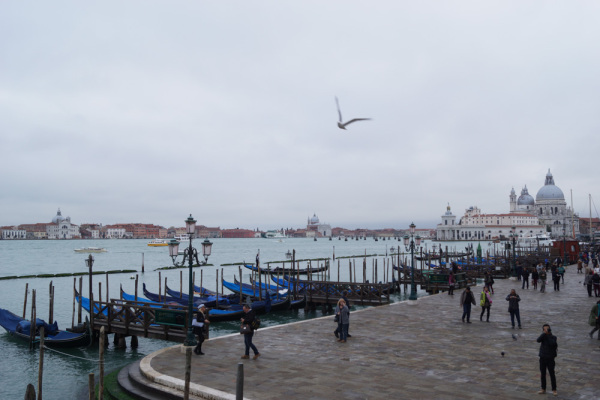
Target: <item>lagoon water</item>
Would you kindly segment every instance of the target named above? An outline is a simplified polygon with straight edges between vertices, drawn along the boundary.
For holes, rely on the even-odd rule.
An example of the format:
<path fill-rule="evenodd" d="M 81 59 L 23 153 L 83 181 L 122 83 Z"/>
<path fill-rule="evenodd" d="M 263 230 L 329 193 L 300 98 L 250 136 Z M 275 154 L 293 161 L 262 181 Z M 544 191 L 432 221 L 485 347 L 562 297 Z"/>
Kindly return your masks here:
<path fill-rule="evenodd" d="M 74 252 L 79 247 L 104 247 L 108 252 L 94 254 L 93 271 L 130 269 L 138 271 L 140 296 L 143 281 L 151 292 L 158 292 L 158 268 L 172 266 L 167 247 L 147 247 L 148 240 L 0 240 L 0 277 L 39 274 L 84 272 L 88 270 L 84 262 L 88 255 Z M 226 264 L 255 261 L 256 254 L 260 251 L 261 266 L 266 266 L 267 261 L 286 261 L 286 252 L 296 250 L 296 259 L 333 257 L 342 257 L 378 254 L 378 280 L 382 279 L 382 267 L 391 246 L 404 245 L 398 240 L 375 241 L 371 238 L 366 240 L 288 239 L 282 241 L 265 239 L 213 239 L 212 254 L 208 261 L 212 266 L 195 268 L 196 284 L 200 285 L 200 273 L 202 269 L 203 286 L 214 290 L 216 286 L 216 273 L 222 269 L 225 279 L 230 281 L 239 274 L 238 266 L 220 266 Z M 26 317 L 31 318 L 31 290 L 36 290 L 37 317 L 47 320 L 49 311 L 49 285 L 51 281 L 55 288 L 54 318 L 62 329 L 70 327 L 73 313 L 73 293 L 74 277 L 55 278 L 31 278 L 0 280 L 0 308 L 8 309 L 18 315 L 22 315 L 26 284 L 30 284 Z M 61 399 L 74 398 L 86 388 L 89 372 L 98 373 L 98 344 L 85 348 L 60 350 L 63 354 L 47 350 L 44 359 L 43 394 L 45 399 Z M 22 399 L 28 382 L 37 387 L 39 356 L 38 350 L 30 350 L 27 344 L 13 338 L 0 328 L 0 375 L 4 384 L 0 386 L 0 399 Z M 122 367 L 175 342 L 139 338 L 139 348 L 116 349 L 111 342 L 105 353 L 105 372 Z M 299 319 L 321 317 L 321 310 L 305 313 L 301 310 L 274 314 L 261 317 L 264 326 L 288 323 Z M 111 298 L 118 298 L 120 284 L 127 293 L 134 293 L 135 273 L 109 274 L 109 293 Z M 183 277 L 183 291 L 187 292 L 188 269 L 161 270 L 162 281 L 167 278 L 169 287 L 179 290 L 181 273 Z M 211 337 L 238 332 L 238 322 L 224 322 L 211 324 Z M 97 298 L 99 281 L 102 285 L 102 299 L 106 299 L 106 275 L 94 275 L 92 287 Z M 341 259 L 340 280 L 347 280 L 349 260 Z M 356 259 L 357 279 L 362 279 L 362 266 L 362 259 Z M 83 277 L 83 295 L 88 297 L 88 277 Z M 371 268 L 373 256 L 367 259 L 367 279 L 371 278 Z M 330 270 L 331 279 L 337 280 L 337 261 Z M 467 242 L 447 243 L 462 250 Z M 404 300 L 405 294 L 394 296 L 394 301 Z M 200 239 L 192 243 L 201 252 Z M 244 271 L 244 282 L 248 282 L 249 273 Z M 145 272 L 141 273 L 142 260 Z M 205 351 L 210 352 L 209 342 Z M 419 290 L 419 296 L 427 294 Z M 240 340 L 240 352 L 244 345 Z"/>

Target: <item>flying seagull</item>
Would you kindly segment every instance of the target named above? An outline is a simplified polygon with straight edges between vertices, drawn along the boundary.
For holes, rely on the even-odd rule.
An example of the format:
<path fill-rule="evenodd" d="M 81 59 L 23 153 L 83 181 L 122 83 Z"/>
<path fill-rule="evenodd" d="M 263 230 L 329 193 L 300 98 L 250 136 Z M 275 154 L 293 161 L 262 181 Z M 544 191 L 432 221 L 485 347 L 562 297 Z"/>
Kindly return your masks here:
<path fill-rule="evenodd" d="M 341 111 L 339 106 L 339 102 L 337 97 L 335 97 L 336 101 L 337 109 L 339 117 L 339 120 L 337 124 L 340 129 L 342 129 L 346 130 L 346 126 L 354 122 L 359 121 L 369 120 L 372 118 L 358 118 L 352 119 L 346 122 L 342 122 L 342 116 Z"/>

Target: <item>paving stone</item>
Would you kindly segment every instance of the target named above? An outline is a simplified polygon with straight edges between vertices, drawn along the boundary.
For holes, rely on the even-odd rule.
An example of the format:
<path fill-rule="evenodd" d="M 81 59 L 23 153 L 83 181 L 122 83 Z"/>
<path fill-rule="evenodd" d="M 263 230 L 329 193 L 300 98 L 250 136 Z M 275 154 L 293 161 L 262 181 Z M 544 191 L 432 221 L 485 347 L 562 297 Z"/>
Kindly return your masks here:
<path fill-rule="evenodd" d="M 556 363 L 558 392 L 561 399 L 600 399 L 600 385 L 595 377 L 600 371 L 600 341 L 589 338 L 588 313 L 597 300 L 589 297 L 574 266 L 569 266 L 560 292 L 553 292 L 551 285 L 544 294 L 529 288 L 521 291 L 519 281 L 496 280 L 489 323 L 479 321 L 480 306 L 472 306 L 472 324 L 461 323 L 462 309 L 459 304 L 461 291 L 450 297 L 446 293 L 420 298 L 414 306 L 409 301 L 352 312 L 350 331 L 352 336 L 347 343 L 338 343 L 332 333 L 335 328 L 331 316 L 259 330 L 253 339 L 262 355 L 258 360 L 239 360 L 244 350 L 243 336 L 237 335 L 215 338 L 204 343 L 203 350 L 207 355 L 193 357 L 191 382 L 234 395 L 238 362 L 244 363 L 244 397 L 248 399 L 398 399 L 528 399 L 542 397 L 534 395 L 539 389 L 538 338 L 544 323 L 549 323 L 558 339 L 559 348 Z M 183 380 L 185 357 L 176 346 L 148 356 L 153 373 L 166 375 Z M 505 298 L 513 287 L 521 297 L 520 307 L 523 329 L 512 329 Z M 474 287 L 477 300 L 482 287 Z"/>

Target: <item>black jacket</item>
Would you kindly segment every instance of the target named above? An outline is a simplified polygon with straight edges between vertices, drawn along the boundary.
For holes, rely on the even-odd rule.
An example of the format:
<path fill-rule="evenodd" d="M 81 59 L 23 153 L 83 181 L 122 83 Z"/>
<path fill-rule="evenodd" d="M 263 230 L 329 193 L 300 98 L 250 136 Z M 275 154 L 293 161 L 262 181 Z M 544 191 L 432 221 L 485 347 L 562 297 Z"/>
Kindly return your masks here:
<path fill-rule="evenodd" d="M 542 333 L 537 340 L 538 343 L 541 343 L 539 351 L 539 357 L 550 358 L 555 358 L 557 355 L 557 340 L 555 336 L 551 334 Z"/>
<path fill-rule="evenodd" d="M 244 321 L 243 324 L 246 324 L 250 326 L 252 330 L 252 326 L 251 323 L 256 319 L 255 312 L 255 311 L 251 309 L 246 313 L 245 313 L 243 317 Z"/>

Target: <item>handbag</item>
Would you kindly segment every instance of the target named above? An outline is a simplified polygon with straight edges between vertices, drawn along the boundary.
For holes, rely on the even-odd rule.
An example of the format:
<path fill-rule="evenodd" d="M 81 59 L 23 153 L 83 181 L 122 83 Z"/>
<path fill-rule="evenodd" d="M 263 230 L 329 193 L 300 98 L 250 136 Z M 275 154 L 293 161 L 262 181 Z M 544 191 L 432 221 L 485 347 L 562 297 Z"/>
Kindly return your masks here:
<path fill-rule="evenodd" d="M 249 325 L 247 324 L 242 324 L 240 328 L 240 334 L 248 334 L 252 332 L 252 331 Z"/>
<path fill-rule="evenodd" d="M 334 322 L 339 323 L 339 316 L 337 313 L 334 318 Z"/>

